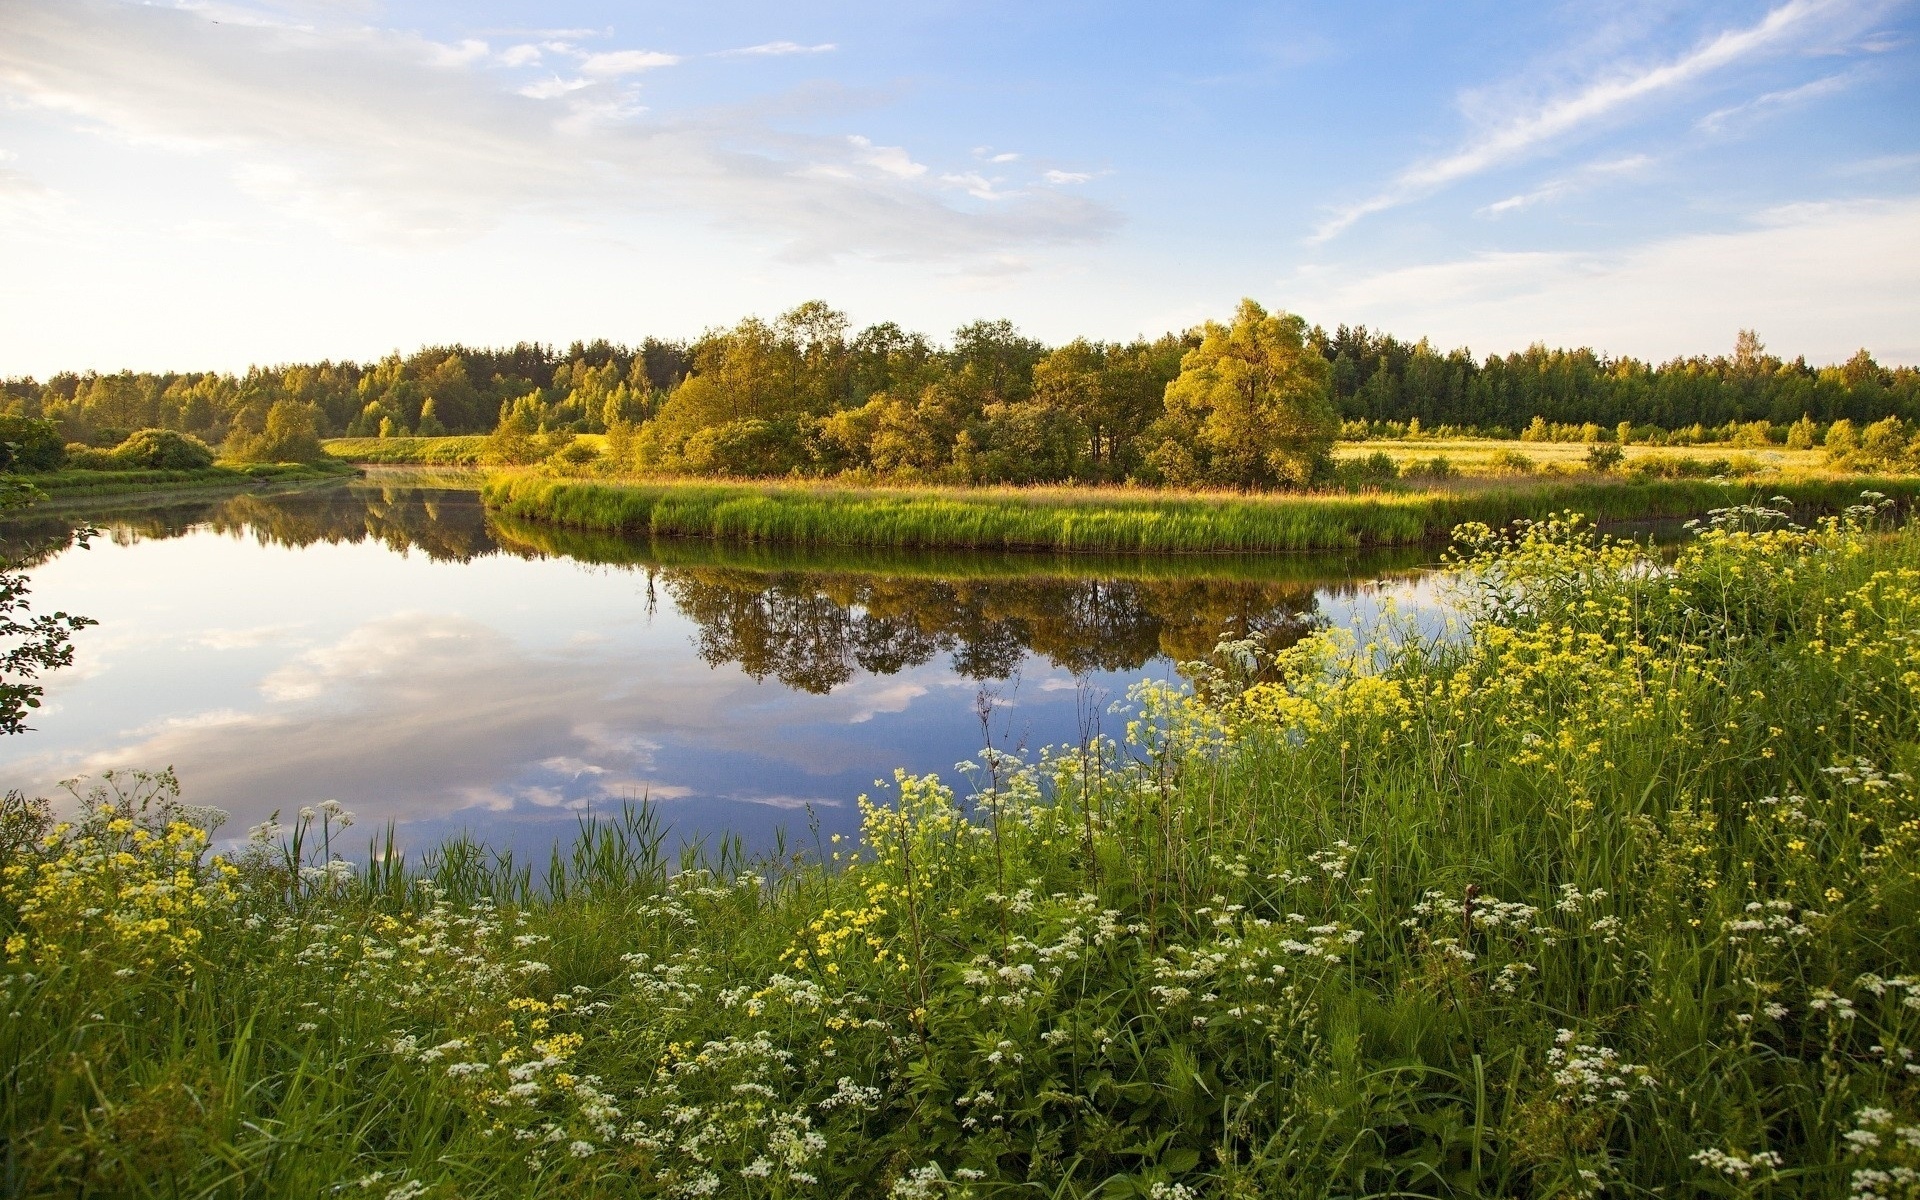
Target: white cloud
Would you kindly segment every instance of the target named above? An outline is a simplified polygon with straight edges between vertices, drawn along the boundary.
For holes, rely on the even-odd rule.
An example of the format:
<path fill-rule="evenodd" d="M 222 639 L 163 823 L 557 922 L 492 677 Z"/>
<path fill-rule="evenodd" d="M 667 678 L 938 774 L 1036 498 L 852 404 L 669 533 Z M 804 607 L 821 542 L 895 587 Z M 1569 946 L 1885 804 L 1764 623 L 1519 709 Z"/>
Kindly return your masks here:
<path fill-rule="evenodd" d="M 1562 198 L 1585 189 L 1594 183 L 1607 178 L 1640 173 L 1653 163 L 1653 159 L 1642 153 L 1623 158 L 1591 163 L 1568 175 L 1551 179 L 1532 190 L 1492 203 L 1481 210 L 1483 215 L 1498 216 Z"/>
<path fill-rule="evenodd" d="M 1731 64 L 1776 47 L 1791 37 L 1811 33 L 1818 18 L 1847 10 L 1849 0 L 1787 0 L 1750 27 L 1724 31 L 1677 59 L 1652 67 L 1621 70 L 1570 95 L 1513 116 L 1451 154 L 1407 167 L 1383 191 L 1341 210 L 1319 226 L 1311 240 L 1321 243 L 1343 232 L 1365 216 L 1391 209 L 1534 151 L 1551 142 L 1593 124 L 1637 102 L 1680 87 Z"/>
<path fill-rule="evenodd" d="M 1055 169 L 1051 169 L 1044 172 L 1043 178 L 1049 183 L 1057 185 L 1067 185 L 1084 183 L 1090 181 L 1093 177 L 1090 173 L 1070 172 Z"/>
<path fill-rule="evenodd" d="M 1012 193 L 997 191 L 997 183 L 975 172 L 943 174 L 940 178 L 942 182 L 964 191 L 969 195 L 982 200 L 1002 200 Z"/>
<path fill-rule="evenodd" d="M 56 115 L 78 130 L 220 165 L 251 193 L 351 240 L 407 246 L 466 241 L 521 215 L 598 223 L 612 234 L 657 215 L 687 214 L 758 239 L 773 238 L 790 261 L 852 256 L 898 261 L 959 259 L 1101 237 L 1118 225 L 1113 211 L 1081 198 L 1043 191 L 986 210 L 966 202 L 904 149 L 789 130 L 793 98 L 662 115 L 640 108 L 621 80 L 673 58 L 655 51 L 610 49 L 586 55 L 563 44 L 541 49 L 581 58 L 580 78 L 555 77 L 516 94 L 496 63 L 404 33 L 369 27 L 215 22 L 191 10 L 99 0 L 12 0 L 0 6 L 0 101 Z M 822 87 L 809 95 L 816 108 L 836 104 L 837 90 Z"/>
<path fill-rule="evenodd" d="M 589 54 L 581 60 L 580 69 L 584 74 L 598 78 L 618 77 L 677 64 L 681 61 L 678 56 L 659 52 L 636 50 L 624 50 Z"/>
<path fill-rule="evenodd" d="M 1740 231 L 1666 238 L 1614 253 L 1543 252 L 1495 253 L 1366 275 L 1331 266 L 1303 270 L 1281 284 L 1280 302 L 1308 314 L 1337 314 L 1340 320 L 1430 334 L 1442 345 L 1470 345 L 1479 352 L 1516 350 L 1536 341 L 1660 359 L 1729 343 L 1737 328 L 1759 328 L 1777 352 L 1821 362 L 1841 361 L 1864 343 L 1884 361 L 1920 361 L 1914 297 L 1920 294 L 1920 196 L 1888 200 L 1797 205 L 1760 212 Z"/>
<path fill-rule="evenodd" d="M 538 100 L 556 99 L 592 85 L 592 81 L 578 78 L 566 80 L 556 76 L 516 89 L 519 95 Z"/>
<path fill-rule="evenodd" d="M 877 146 L 864 136 L 850 135 L 847 140 L 856 149 L 856 159 L 886 174 L 903 179 L 913 179 L 925 175 L 928 169 L 925 165 L 914 161 L 903 147 Z"/>
<path fill-rule="evenodd" d="M 815 45 L 804 45 L 790 41 L 776 41 L 718 52 L 719 56 L 783 56 L 799 54 L 817 54 L 831 52 L 838 48 L 835 43 L 823 43 Z"/>
<path fill-rule="evenodd" d="M 460 67 L 483 61 L 490 56 L 490 48 L 486 42 L 475 39 L 466 39 L 454 45 L 430 44 L 429 62 L 436 66 L 449 67 Z"/>
<path fill-rule="evenodd" d="M 1737 118 L 1750 117 L 1787 108 L 1845 90 L 1861 77 L 1858 71 L 1836 73 L 1793 88 L 1768 92 L 1743 103 L 1718 109 L 1698 121 L 1698 128 L 1710 133 L 1721 133 L 1730 122 Z"/>

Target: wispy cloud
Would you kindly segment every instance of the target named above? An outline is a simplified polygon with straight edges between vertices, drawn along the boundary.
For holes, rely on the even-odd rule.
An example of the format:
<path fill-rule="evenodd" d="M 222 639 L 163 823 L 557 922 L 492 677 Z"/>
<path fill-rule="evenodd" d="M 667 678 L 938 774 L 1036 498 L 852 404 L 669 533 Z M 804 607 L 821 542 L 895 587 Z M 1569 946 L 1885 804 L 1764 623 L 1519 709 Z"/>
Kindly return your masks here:
<path fill-rule="evenodd" d="M 579 63 L 582 74 L 598 78 L 618 77 L 679 64 L 680 56 L 660 52 L 640 50 L 624 50 L 589 54 Z"/>
<path fill-rule="evenodd" d="M 0 5 L 0 101 L 67 116 L 74 129 L 221 162 L 252 194 L 354 239 L 424 244 L 472 238 L 519 213 L 628 222 L 649 212 L 688 214 L 779 243 L 786 258 L 816 259 L 852 255 L 909 262 L 991 256 L 1027 246 L 1101 238 L 1118 223 L 1112 210 L 1050 189 L 983 195 L 974 180 L 919 163 L 904 147 L 878 147 L 861 138 L 792 132 L 788 122 L 798 101 L 833 112 L 835 88 L 730 107 L 660 114 L 640 105 L 631 76 L 677 63 L 678 55 L 647 49 L 580 49 L 561 41 L 533 47 L 569 67 L 540 81 L 500 71 L 504 59 L 532 62 L 527 52 L 483 57 L 473 44 L 441 45 L 408 33 L 365 27 L 216 22 L 195 11 L 104 0 L 14 0 Z"/>
<path fill-rule="evenodd" d="M 1727 66 L 1776 47 L 1815 29 L 1820 19 L 1847 9 L 1848 0 L 1787 0 L 1749 27 L 1723 31 L 1680 57 L 1655 66 L 1619 71 L 1574 93 L 1514 116 L 1449 155 L 1408 166 L 1386 187 L 1365 200 L 1340 210 L 1318 227 L 1311 241 L 1323 242 L 1343 232 L 1364 217 L 1397 207 L 1504 163 L 1512 161 L 1646 99 L 1669 92 Z"/>
<path fill-rule="evenodd" d="M 1737 328 L 1759 328 L 1778 351 L 1820 362 L 1840 361 L 1865 341 L 1885 362 L 1920 359 L 1920 342 L 1911 323 L 1912 297 L 1920 288 L 1920 195 L 1896 199 L 1802 204 L 1763 210 L 1732 231 L 1665 238 L 1607 252 L 1552 251 L 1490 253 L 1367 274 L 1333 266 L 1303 270 L 1279 283 L 1279 295 L 1290 309 L 1391 328 L 1420 330 L 1446 345 L 1470 344 L 1480 352 L 1517 350 L 1535 341 L 1652 357 L 1685 354 L 1730 342 Z"/>
<path fill-rule="evenodd" d="M 1786 109 L 1843 91 L 1861 79 L 1861 71 L 1855 70 L 1836 73 L 1793 88 L 1767 92 L 1748 101 L 1719 109 L 1702 118 L 1697 124 L 1698 128 L 1709 133 L 1722 133 L 1730 123 Z"/>
<path fill-rule="evenodd" d="M 1058 185 L 1068 185 L 1086 183 L 1093 178 L 1092 174 L 1081 172 L 1071 172 L 1054 169 L 1050 169 L 1044 172 L 1043 177 L 1048 183 Z"/>
<path fill-rule="evenodd" d="M 832 43 L 824 43 L 813 45 L 805 45 L 789 41 L 775 41 L 751 46 L 736 48 L 718 52 L 718 56 L 784 56 L 802 54 L 817 54 L 835 51 L 838 45 Z"/>
<path fill-rule="evenodd" d="M 1627 157 L 1591 163 L 1571 173 L 1551 179 L 1532 190 L 1497 201 L 1480 210 L 1482 215 L 1499 216 L 1563 198 L 1584 190 L 1603 180 L 1641 173 L 1655 161 L 1644 153 Z"/>

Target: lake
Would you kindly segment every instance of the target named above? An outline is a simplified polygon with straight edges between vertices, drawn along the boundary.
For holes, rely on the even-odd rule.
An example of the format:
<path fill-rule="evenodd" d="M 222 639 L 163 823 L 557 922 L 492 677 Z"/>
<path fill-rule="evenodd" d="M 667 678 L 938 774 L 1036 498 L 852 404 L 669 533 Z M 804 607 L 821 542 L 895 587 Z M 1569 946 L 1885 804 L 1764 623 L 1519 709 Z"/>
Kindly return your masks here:
<path fill-rule="evenodd" d="M 496 846 L 541 854 L 585 815 L 648 799 L 680 841 L 739 834 L 754 848 L 858 830 L 856 798 L 899 769 L 948 777 L 986 744 L 1021 753 L 1123 733 L 1128 686 L 1203 654 L 1223 635 L 1261 631 L 1277 646 L 1323 625 L 1370 625 L 1388 605 L 1415 614 L 1435 612 L 1434 551 L 1148 558 L 788 549 L 576 533 L 488 516 L 472 489 L 394 470 L 342 485 L 87 508 L 77 516 L 40 508 L 0 525 L 5 551 L 32 564 L 34 611 L 83 613 L 101 622 L 78 636 L 75 666 L 52 675 L 33 731 L 0 742 L 0 784 L 50 796 L 62 779 L 114 769 L 176 769 L 187 801 L 228 810 L 232 836 L 273 813 L 338 798 L 371 836 L 393 822 L 401 845 L 419 850 L 463 830 Z M 82 518 L 100 531 L 86 549 L 72 543 Z"/>

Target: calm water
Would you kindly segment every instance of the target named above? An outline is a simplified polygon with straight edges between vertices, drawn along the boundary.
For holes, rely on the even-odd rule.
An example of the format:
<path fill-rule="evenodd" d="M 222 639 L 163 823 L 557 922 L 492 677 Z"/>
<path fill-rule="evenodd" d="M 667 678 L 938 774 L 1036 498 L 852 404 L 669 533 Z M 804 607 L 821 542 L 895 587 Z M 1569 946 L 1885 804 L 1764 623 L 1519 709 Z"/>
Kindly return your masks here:
<path fill-rule="evenodd" d="M 651 797 L 681 839 L 735 832 L 764 847 L 781 826 L 797 838 L 858 828 L 854 798 L 897 768 L 948 775 L 988 740 L 1007 750 L 1076 743 L 1095 726 L 1116 734 L 1125 721 L 1107 710 L 1136 681 L 1206 652 L 1223 632 L 1263 630 L 1282 643 L 1321 623 L 1368 623 L 1388 599 L 1405 610 L 1432 607 L 1432 584 L 1417 570 L 1428 554 L 1113 559 L 1034 555 L 798 552 L 575 534 L 487 517 L 473 493 L 395 476 L 305 491 L 87 511 L 101 533 L 86 550 L 71 546 L 72 518 L 43 512 L 0 528 L 8 552 L 32 560 L 35 610 L 81 612 L 101 621 L 79 637 L 76 666 L 53 676 L 33 732 L 0 742 L 0 785 L 51 795 L 59 779 L 117 768 L 176 768 L 189 801 L 227 809 L 235 833 L 271 814 L 334 797 L 359 814 L 362 833 L 395 821 L 402 842 L 416 848 L 465 829 L 497 845 L 542 851 L 586 812 Z"/>

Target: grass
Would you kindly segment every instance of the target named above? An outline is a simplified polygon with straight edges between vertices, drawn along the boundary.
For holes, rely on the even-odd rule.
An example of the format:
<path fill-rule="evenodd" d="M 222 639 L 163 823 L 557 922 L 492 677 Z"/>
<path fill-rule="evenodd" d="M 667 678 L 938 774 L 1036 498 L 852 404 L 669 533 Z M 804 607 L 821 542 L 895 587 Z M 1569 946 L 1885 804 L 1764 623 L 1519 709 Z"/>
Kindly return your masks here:
<path fill-rule="evenodd" d="M 409 436 L 384 438 L 374 437 L 340 438 L 328 439 L 322 444 L 330 455 L 353 463 L 370 465 L 471 467 L 482 465 L 482 457 L 487 439 L 486 435 L 451 435 L 432 437 Z M 575 441 L 599 453 L 605 447 L 605 435 L 585 434 L 577 437 Z"/>
<path fill-rule="evenodd" d="M 569 528 L 495 513 L 489 520 L 488 530 L 507 552 L 529 556 L 562 557 L 595 564 L 673 569 L 720 569 L 758 574 L 853 574 L 905 579 L 1006 581 L 1061 579 L 1150 581 L 1213 580 L 1331 585 L 1429 565 L 1434 560 L 1430 548 L 1410 547 L 1288 555 L 1259 554 L 1169 555 L 1028 552 L 853 546 L 801 547 L 783 543 L 667 537 L 654 538 Z"/>
<path fill-rule="evenodd" d="M 670 482 L 615 484 L 560 479 L 530 472 L 492 476 L 482 490 L 489 509 L 510 517 L 608 533 L 684 536 L 810 546 L 937 547 L 1077 553 L 1262 552 L 1408 545 L 1440 541 L 1461 522 L 1503 523 L 1576 508 L 1607 522 L 1693 517 L 1761 495 L 1781 495 L 1810 510 L 1842 507 L 1867 484 L 1903 498 L 1920 494 L 1920 480 L 1813 479 L 1755 484 L 1696 480 L 1538 482 L 1463 490 L 1337 495 L 1168 494 L 1117 489 L 858 489 L 823 485 Z"/>
<path fill-rule="evenodd" d="M 330 462 L 311 464 L 288 463 L 268 464 L 217 463 L 207 468 L 184 470 L 141 469 L 104 471 L 94 470 L 65 470 L 24 476 L 51 497 L 59 499 L 115 495 L 196 488 L 242 486 L 266 482 L 299 481 L 332 478 L 352 472 L 343 464 Z"/>
<path fill-rule="evenodd" d="M 323 445 L 328 454 L 352 463 L 378 465 L 465 466 L 477 466 L 486 440 L 486 435 L 458 435 L 438 437 L 368 437 L 327 439 Z"/>
<path fill-rule="evenodd" d="M 1920 528 L 1879 534 L 1864 511 L 1809 534 L 1747 511 L 1665 561 L 1559 521 L 1505 541 L 1468 529 L 1460 635 L 1355 648 L 1321 636 L 1280 654 L 1232 646 L 1196 678 L 1201 697 L 1140 687 L 1126 744 L 1069 750 L 1030 764 L 984 755 L 960 789 L 905 776 L 866 807 L 862 840 L 750 862 L 729 843 L 674 859 L 648 809 L 590 822 L 546 864 L 519 863 L 458 841 L 409 862 L 388 838 L 358 868 L 342 861 L 346 815 L 327 807 L 256 835 L 233 862 L 209 855 L 205 816 L 176 804 L 171 779 L 120 780 L 61 825 L 15 797 L 5 810 L 0 909 L 8 959 L 0 1048 L 8 1194 L 418 1198 L 560 1196 L 1215 1197 L 1298 1196 L 1910 1196 L 1920 1161 L 1920 788 Z"/>
<path fill-rule="evenodd" d="M 1335 449 L 1336 460 L 1362 459 L 1376 452 L 1386 453 L 1399 466 L 1429 461 L 1440 455 L 1465 477 L 1499 477 L 1513 473 L 1498 460 L 1504 455 L 1523 454 L 1537 470 L 1556 470 L 1571 473 L 1585 473 L 1589 446 L 1583 443 L 1531 442 L 1474 438 L 1424 439 L 1382 439 L 1338 443 Z M 1669 447 L 1632 444 L 1621 447 L 1627 467 L 1644 460 L 1692 459 L 1702 461 L 1749 461 L 1757 468 L 1809 473 L 1820 472 L 1826 460 L 1823 449 L 1791 450 L 1783 446 L 1743 447 L 1721 444 Z"/>

